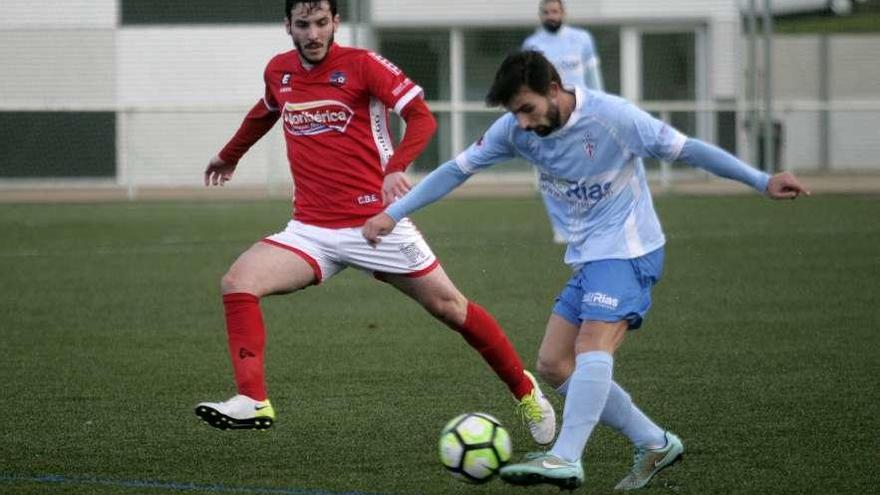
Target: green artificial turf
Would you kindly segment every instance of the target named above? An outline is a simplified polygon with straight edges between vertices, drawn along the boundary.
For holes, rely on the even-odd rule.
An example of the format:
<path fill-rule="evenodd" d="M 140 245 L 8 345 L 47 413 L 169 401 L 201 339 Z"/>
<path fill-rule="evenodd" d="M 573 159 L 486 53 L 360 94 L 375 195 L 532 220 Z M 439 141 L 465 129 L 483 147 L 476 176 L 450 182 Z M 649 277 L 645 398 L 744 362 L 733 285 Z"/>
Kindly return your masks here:
<path fill-rule="evenodd" d="M 517 456 L 533 448 L 506 390 L 464 341 L 391 288 L 355 270 L 296 294 L 262 301 L 268 331 L 267 364 L 270 396 L 278 414 L 276 427 L 266 432 L 222 432 L 201 424 L 191 410 L 201 400 L 223 400 L 234 394 L 219 293 L 219 279 L 238 253 L 263 236 L 282 229 L 289 213 L 287 201 L 210 203 L 188 202 L 48 205 L 0 205 L 0 369 L 5 417 L 0 431 L 0 492 L 16 494 L 59 493 L 261 493 L 334 494 L 559 493 L 553 488 L 514 489 L 497 480 L 479 487 L 455 481 L 438 463 L 436 442 L 442 425 L 462 411 L 486 411 L 498 417 L 511 431 Z M 665 278 L 654 290 L 654 305 L 642 330 L 631 334 L 615 358 L 615 377 L 647 414 L 683 438 L 686 460 L 662 475 L 645 493 L 872 493 L 878 485 L 880 413 L 880 309 L 880 196 L 829 196 L 777 203 L 754 196 L 718 198 L 662 197 L 655 201 L 668 237 Z M 538 200 L 489 199 L 443 201 L 413 217 L 459 288 L 496 315 L 531 368 L 553 300 L 569 275 Z M 632 452 L 624 438 L 601 426 L 588 444 L 585 460 L 587 483 L 577 493 L 608 493 L 629 467 Z M 560 418 L 563 403 L 553 396 Z"/>

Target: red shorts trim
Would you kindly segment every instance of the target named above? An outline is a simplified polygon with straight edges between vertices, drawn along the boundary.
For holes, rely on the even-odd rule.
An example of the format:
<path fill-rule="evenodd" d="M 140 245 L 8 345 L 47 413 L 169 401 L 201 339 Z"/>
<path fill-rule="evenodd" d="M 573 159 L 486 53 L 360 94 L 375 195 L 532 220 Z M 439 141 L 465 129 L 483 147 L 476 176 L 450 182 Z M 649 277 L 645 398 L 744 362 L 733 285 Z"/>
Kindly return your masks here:
<path fill-rule="evenodd" d="M 419 278 L 424 276 L 428 274 L 440 266 L 439 260 L 435 258 L 432 264 L 420 270 L 413 272 L 402 274 L 392 274 L 381 272 L 374 272 L 373 274 L 375 278 L 383 282 L 387 282 L 386 275 L 399 275 L 403 276 L 407 278 Z"/>
<path fill-rule="evenodd" d="M 261 242 L 284 249 L 290 251 L 299 256 L 310 265 L 316 278 L 314 285 L 318 285 L 322 282 L 323 278 L 322 272 L 320 266 L 316 260 L 304 251 L 298 249 L 270 239 L 262 239 Z"/>

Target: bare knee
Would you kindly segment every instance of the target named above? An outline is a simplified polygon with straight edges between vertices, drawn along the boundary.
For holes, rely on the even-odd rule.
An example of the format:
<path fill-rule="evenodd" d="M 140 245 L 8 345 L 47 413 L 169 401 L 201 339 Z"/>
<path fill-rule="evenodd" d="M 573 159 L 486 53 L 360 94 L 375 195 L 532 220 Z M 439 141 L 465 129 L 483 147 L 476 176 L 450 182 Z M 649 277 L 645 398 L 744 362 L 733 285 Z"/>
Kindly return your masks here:
<path fill-rule="evenodd" d="M 459 326 L 465 323 L 467 315 L 467 308 L 468 302 L 466 298 L 459 294 L 455 295 L 443 295 L 435 297 L 428 301 L 423 305 L 428 312 L 438 319 L 451 326 Z"/>
<path fill-rule="evenodd" d="M 221 278 L 221 294 L 240 293 L 247 293 L 252 294 L 258 297 L 262 297 L 263 295 L 255 283 L 247 275 L 247 274 L 233 265 Z"/>
<path fill-rule="evenodd" d="M 539 354 L 536 364 L 536 371 L 541 378 L 546 382 L 556 388 L 562 385 L 570 376 L 573 370 L 573 363 L 570 363 L 565 360 L 555 359 L 550 359 Z"/>

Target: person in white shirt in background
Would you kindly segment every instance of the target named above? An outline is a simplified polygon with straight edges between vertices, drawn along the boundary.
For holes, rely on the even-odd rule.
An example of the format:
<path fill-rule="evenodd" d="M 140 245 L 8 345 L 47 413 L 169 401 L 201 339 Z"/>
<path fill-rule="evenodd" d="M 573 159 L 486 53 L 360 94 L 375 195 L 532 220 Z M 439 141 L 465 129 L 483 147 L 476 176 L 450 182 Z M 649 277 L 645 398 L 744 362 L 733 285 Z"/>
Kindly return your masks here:
<path fill-rule="evenodd" d="M 558 71 L 564 87 L 571 88 L 575 87 L 603 91 L 603 83 L 598 55 L 592 35 L 586 30 L 564 24 L 565 10 L 562 0 L 541 0 L 539 6 L 540 25 L 533 34 L 526 38 L 522 45 L 522 50 L 533 50 L 542 52 Z M 554 243 L 565 244 L 570 240 L 570 233 L 562 218 L 556 217 L 549 206 L 547 189 L 544 184 L 545 178 L 539 175 L 539 186 L 553 230 Z"/>

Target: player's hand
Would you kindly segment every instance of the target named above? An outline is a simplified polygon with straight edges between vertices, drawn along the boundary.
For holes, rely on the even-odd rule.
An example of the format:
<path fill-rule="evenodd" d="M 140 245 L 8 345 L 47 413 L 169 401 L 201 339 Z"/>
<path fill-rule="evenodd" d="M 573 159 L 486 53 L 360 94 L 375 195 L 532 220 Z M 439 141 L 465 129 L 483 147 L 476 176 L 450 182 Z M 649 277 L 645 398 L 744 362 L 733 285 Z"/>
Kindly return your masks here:
<path fill-rule="evenodd" d="M 802 194 L 809 196 L 811 193 L 804 185 L 800 183 L 792 173 L 786 171 L 776 174 L 771 177 L 766 190 L 766 194 L 773 199 L 795 199 Z"/>
<path fill-rule="evenodd" d="M 362 228 L 362 234 L 370 246 L 376 247 L 381 240 L 380 237 L 387 235 L 393 230 L 396 224 L 396 221 L 386 213 L 382 212 L 368 219 Z"/>
<path fill-rule="evenodd" d="M 412 188 L 409 180 L 404 172 L 393 172 L 385 176 L 383 183 L 382 193 L 383 197 L 383 204 L 387 205 L 402 197 Z"/>
<path fill-rule="evenodd" d="M 204 178 L 205 186 L 215 185 L 216 186 L 222 186 L 231 179 L 235 170 L 235 164 L 228 164 L 216 155 L 210 159 L 209 163 L 204 172 Z"/>

